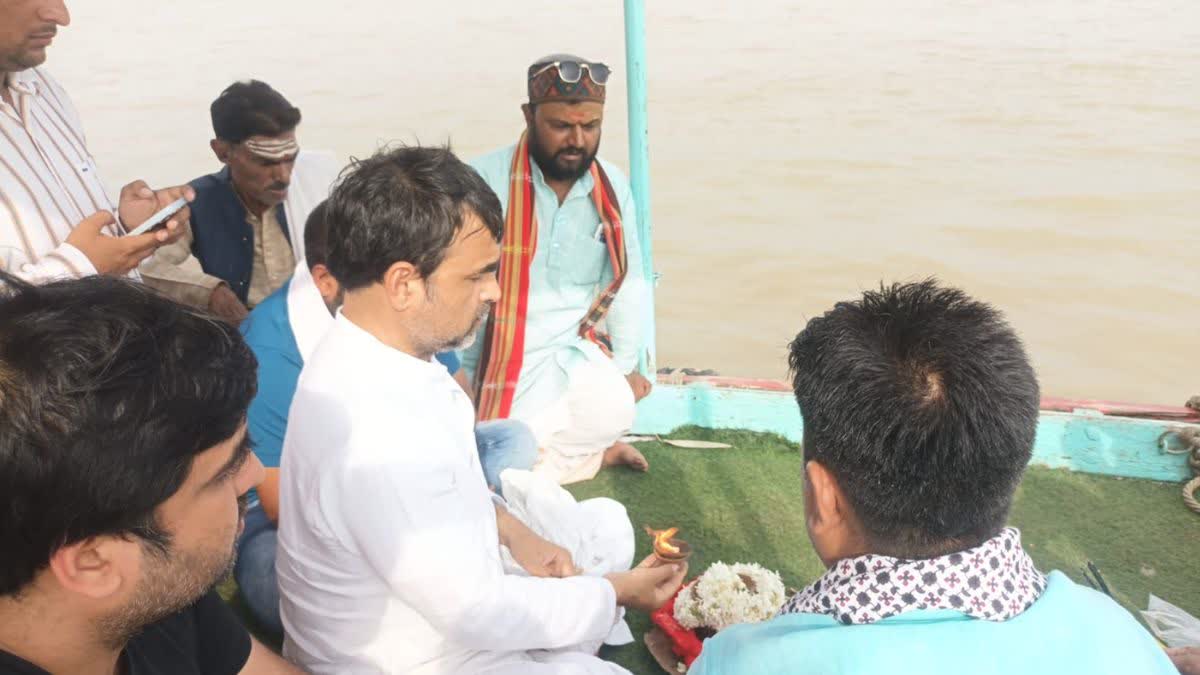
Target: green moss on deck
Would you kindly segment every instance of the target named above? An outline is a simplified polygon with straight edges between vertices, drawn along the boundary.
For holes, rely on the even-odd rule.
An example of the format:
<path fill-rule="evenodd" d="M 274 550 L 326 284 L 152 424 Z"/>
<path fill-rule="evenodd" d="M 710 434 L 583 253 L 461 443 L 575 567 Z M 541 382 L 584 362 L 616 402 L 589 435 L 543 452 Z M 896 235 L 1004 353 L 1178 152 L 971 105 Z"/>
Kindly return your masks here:
<path fill-rule="evenodd" d="M 642 525 L 682 527 L 682 536 L 694 546 L 690 574 L 698 574 L 714 561 L 759 563 L 779 571 L 790 588 L 804 586 L 823 571 L 806 538 L 802 515 L 801 460 L 797 446 L 778 436 L 740 431 L 713 431 L 691 427 L 677 431 L 673 437 L 727 442 L 735 446 L 733 450 L 690 450 L 653 443 L 639 444 L 652 466 L 645 476 L 625 469 L 603 471 L 595 480 L 568 487 L 580 499 L 607 496 L 624 503 L 638 533 Z M 1022 530 L 1025 544 L 1042 570 L 1060 569 L 1082 583 L 1081 569 L 1088 559 L 1096 563 L 1120 602 L 1131 611 L 1145 607 L 1150 591 L 1200 616 L 1200 587 L 1193 583 L 1196 564 L 1200 559 L 1200 519 L 1181 504 L 1179 485 L 1087 475 L 1033 466 L 1026 475 L 1010 521 Z M 662 672 L 639 640 L 650 623 L 645 615 L 632 613 L 628 619 L 639 641 L 623 648 L 606 649 L 603 655 L 638 674 Z M 222 595 L 242 611 L 232 580 L 221 586 Z M 638 559 L 650 553 L 649 537 L 638 535 Z M 255 631 L 264 641 L 277 647 L 278 641 Z M 247 613 L 240 611 L 253 628 Z"/>
<path fill-rule="evenodd" d="M 606 470 L 594 481 L 569 487 L 579 499 L 610 496 L 625 504 L 636 528 L 678 526 L 694 549 L 690 574 L 700 574 L 712 561 L 757 562 L 780 572 L 789 587 L 803 586 L 824 571 L 807 541 L 802 517 L 801 460 L 797 446 L 777 436 L 738 431 L 714 431 L 692 428 L 678 430 L 673 437 L 721 441 L 735 445 L 735 450 L 687 450 L 656 443 L 638 444 L 651 464 L 650 474 L 640 475 L 628 470 Z M 1200 616 L 1200 588 L 1193 583 L 1196 563 L 1200 558 L 1200 519 L 1181 504 L 1179 485 L 1087 475 L 1034 467 L 1027 472 L 1010 521 L 1021 530 L 1030 553 L 1042 570 L 1060 569 L 1082 583 L 1081 569 L 1088 559 L 1096 563 L 1119 601 L 1129 610 L 1144 608 L 1150 591 Z M 641 643 L 606 651 L 604 655 L 636 673 L 662 672 Z M 645 615 L 631 615 L 630 623 L 639 639 L 650 623 Z M 638 536 L 638 558 L 650 554 L 649 537 Z"/>

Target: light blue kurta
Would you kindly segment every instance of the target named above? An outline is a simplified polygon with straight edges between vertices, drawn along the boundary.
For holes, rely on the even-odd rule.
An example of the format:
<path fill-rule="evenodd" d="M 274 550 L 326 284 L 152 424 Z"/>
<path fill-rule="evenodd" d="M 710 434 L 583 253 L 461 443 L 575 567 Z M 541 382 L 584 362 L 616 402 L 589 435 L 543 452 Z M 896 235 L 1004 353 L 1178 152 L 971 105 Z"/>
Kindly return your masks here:
<path fill-rule="evenodd" d="M 522 419 L 536 414 L 564 394 L 572 368 L 590 359 L 607 359 L 598 348 L 578 335 L 579 325 L 598 294 L 614 279 L 606 246 L 599 238 L 600 218 L 592 202 L 593 179 L 589 173 L 577 181 L 560 206 L 555 191 L 547 185 L 536 162 L 531 163 L 538 226 L 537 247 L 531 265 L 524 359 L 511 415 Z M 613 360 L 623 374 L 635 370 L 644 335 L 643 327 L 648 289 L 642 267 L 635 207 L 629 182 L 620 169 L 598 158 L 612 185 L 620 206 L 629 264 L 626 278 L 606 318 L 606 329 L 613 339 Z M 511 166 L 515 145 L 476 159 L 471 163 L 498 196 L 507 214 Z M 476 343 L 462 353 L 462 363 L 469 377 L 474 377 L 483 344 L 483 328 Z"/>
<path fill-rule="evenodd" d="M 868 625 L 842 625 L 828 615 L 790 614 L 759 624 L 733 626 L 705 641 L 701 657 L 693 665 L 690 675 L 782 675 L 789 674 L 838 675 L 877 673 L 892 675 L 1068 675 L 1176 675 L 1176 670 L 1149 633 L 1124 609 L 1108 597 L 1072 582 L 1060 572 L 1051 572 L 1045 592 L 1027 611 L 1005 622 L 982 621 L 953 610 L 915 610 Z"/>

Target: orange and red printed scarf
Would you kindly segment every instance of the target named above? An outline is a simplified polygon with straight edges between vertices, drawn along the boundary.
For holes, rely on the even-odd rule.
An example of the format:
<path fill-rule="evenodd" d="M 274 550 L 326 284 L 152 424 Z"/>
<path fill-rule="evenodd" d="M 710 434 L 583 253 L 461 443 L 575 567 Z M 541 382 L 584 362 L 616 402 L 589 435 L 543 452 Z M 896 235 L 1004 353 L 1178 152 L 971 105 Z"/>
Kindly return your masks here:
<path fill-rule="evenodd" d="M 530 279 L 529 270 L 536 251 L 537 234 L 536 207 L 527 137 L 523 134 L 516 148 L 510 173 L 509 198 L 499 268 L 500 299 L 489 317 L 480 361 L 476 373 L 476 383 L 479 421 L 509 417 L 523 362 Z M 603 239 L 606 244 L 614 279 L 593 302 L 580 324 L 579 335 L 596 344 L 611 357 L 611 342 L 608 336 L 597 328 L 607 313 L 625 277 L 628 264 L 620 208 L 610 181 L 598 161 L 594 161 L 590 169 L 594 184 L 591 197 L 602 224 Z"/>

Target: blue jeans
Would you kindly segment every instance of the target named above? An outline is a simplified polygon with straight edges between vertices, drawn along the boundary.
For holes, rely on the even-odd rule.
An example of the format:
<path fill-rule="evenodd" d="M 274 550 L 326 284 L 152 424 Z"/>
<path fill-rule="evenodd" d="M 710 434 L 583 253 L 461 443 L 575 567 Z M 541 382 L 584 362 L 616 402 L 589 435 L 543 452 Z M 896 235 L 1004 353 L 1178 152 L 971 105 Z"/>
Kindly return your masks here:
<path fill-rule="evenodd" d="M 508 468 L 527 470 L 532 467 L 538 456 L 538 444 L 531 430 L 522 422 L 515 420 L 494 420 L 477 424 L 475 431 L 476 441 L 484 476 L 489 487 L 493 488 L 497 494 L 501 494 L 500 472 Z"/>
<path fill-rule="evenodd" d="M 283 632 L 279 608 L 279 596 L 275 567 L 277 528 L 258 503 L 246 512 L 244 523 L 245 527 L 237 545 L 238 552 L 234 573 L 242 598 L 253 616 L 261 626 L 275 636 L 282 636 Z"/>
<path fill-rule="evenodd" d="M 259 624 L 274 635 L 281 636 L 283 632 L 279 609 L 279 594 L 275 568 L 277 528 L 266 515 L 261 506 L 257 504 L 246 512 L 245 528 L 238 542 L 238 555 L 234 571 L 234 575 L 245 603 Z M 475 430 L 476 441 L 484 474 L 489 486 L 500 492 L 499 474 L 506 468 L 530 469 L 537 457 L 538 449 L 536 440 L 527 426 L 517 420 L 496 420 L 478 424 Z"/>

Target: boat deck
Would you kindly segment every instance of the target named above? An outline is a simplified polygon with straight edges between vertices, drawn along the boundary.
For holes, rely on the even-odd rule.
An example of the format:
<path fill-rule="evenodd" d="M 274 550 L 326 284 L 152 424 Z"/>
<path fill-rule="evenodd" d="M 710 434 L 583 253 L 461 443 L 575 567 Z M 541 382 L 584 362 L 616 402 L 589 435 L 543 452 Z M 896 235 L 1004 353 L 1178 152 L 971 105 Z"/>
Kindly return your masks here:
<path fill-rule="evenodd" d="M 778 436 L 740 431 L 715 431 L 693 427 L 678 430 L 672 437 L 733 443 L 733 450 L 700 450 L 676 448 L 657 443 L 638 444 L 651 464 L 650 474 L 640 475 L 628 470 L 605 470 L 593 481 L 569 487 L 579 499 L 609 495 L 625 504 L 635 528 L 680 526 L 680 535 L 694 547 L 689 575 L 700 574 L 712 561 L 756 562 L 780 572 L 787 586 L 794 588 L 807 584 L 824 571 L 808 542 L 804 528 L 799 446 Z M 1149 592 L 1200 616 L 1200 587 L 1195 584 L 1195 570 L 1200 557 L 1200 518 L 1183 507 L 1179 484 L 1084 474 L 1036 466 L 1028 470 L 1009 522 L 1021 529 L 1026 547 L 1042 571 L 1060 569 L 1082 584 L 1085 562 L 1094 561 L 1119 602 L 1129 610 L 1145 609 Z M 630 622 L 639 643 L 606 650 L 603 655 L 636 673 L 662 672 L 639 639 L 650 626 L 645 615 L 631 614 Z M 650 537 L 638 536 L 638 557 L 650 554 Z"/>
<path fill-rule="evenodd" d="M 649 474 L 639 474 L 623 468 L 605 470 L 594 480 L 568 487 L 578 499 L 607 496 L 625 504 L 638 536 L 637 560 L 650 553 L 650 538 L 641 534 L 643 524 L 656 528 L 675 526 L 694 549 L 690 575 L 700 574 L 712 561 L 756 562 L 780 572 L 789 588 L 802 587 L 824 570 L 808 543 L 804 526 L 800 476 L 801 460 L 798 446 L 777 435 L 734 430 L 712 430 L 690 427 L 677 430 L 671 438 L 728 442 L 734 449 L 683 449 L 652 442 L 638 444 L 652 465 Z M 1060 569 L 1081 583 L 1087 560 L 1095 562 L 1119 602 L 1132 612 L 1145 607 L 1150 592 L 1200 616 L 1200 586 L 1195 583 L 1195 569 L 1200 557 L 1200 518 L 1183 507 L 1179 484 L 1078 473 L 1035 466 L 1026 473 L 1010 522 L 1021 529 L 1026 546 L 1042 571 Z M 640 640 L 650 623 L 647 616 L 631 612 L 629 619 L 638 642 L 621 648 L 606 648 L 602 655 L 638 674 L 662 672 Z M 230 580 L 221 586 L 222 595 L 238 606 L 235 585 Z M 278 648 L 278 640 L 256 632 L 267 643 Z"/>

